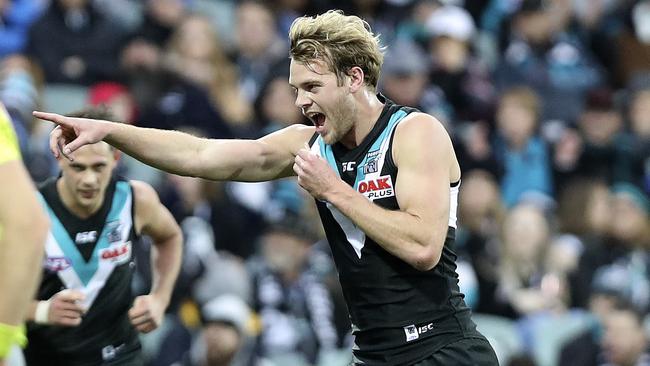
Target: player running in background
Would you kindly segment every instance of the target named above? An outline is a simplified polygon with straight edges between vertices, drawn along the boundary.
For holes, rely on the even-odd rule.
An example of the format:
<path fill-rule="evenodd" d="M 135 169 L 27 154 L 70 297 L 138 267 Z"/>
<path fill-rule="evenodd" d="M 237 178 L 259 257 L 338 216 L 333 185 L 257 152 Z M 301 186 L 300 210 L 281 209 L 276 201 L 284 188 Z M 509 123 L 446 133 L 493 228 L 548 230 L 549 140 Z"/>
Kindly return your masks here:
<path fill-rule="evenodd" d="M 29 343 L 24 352 L 28 365 L 63 365 L 67 366 L 109 363 L 111 365 L 142 365 L 138 331 L 147 333 L 160 326 L 180 268 L 182 251 L 182 235 L 179 227 L 170 213 L 160 202 L 155 190 L 144 182 L 123 180 L 113 175 L 120 152 L 102 141 L 82 147 L 73 153 L 74 160 L 60 159 L 61 176 L 45 182 L 40 188 L 41 200 L 52 221 L 52 228 L 45 247 L 46 257 L 43 266 L 43 276 L 37 295 L 37 301 L 33 301 L 29 315 L 28 334 Z M 131 294 L 131 281 L 133 273 L 133 246 L 138 243 L 137 237 L 142 234 L 150 236 L 153 240 L 152 255 L 153 284 L 150 294 L 133 298 Z M 88 117 L 102 117 L 92 110 L 86 113 Z"/>

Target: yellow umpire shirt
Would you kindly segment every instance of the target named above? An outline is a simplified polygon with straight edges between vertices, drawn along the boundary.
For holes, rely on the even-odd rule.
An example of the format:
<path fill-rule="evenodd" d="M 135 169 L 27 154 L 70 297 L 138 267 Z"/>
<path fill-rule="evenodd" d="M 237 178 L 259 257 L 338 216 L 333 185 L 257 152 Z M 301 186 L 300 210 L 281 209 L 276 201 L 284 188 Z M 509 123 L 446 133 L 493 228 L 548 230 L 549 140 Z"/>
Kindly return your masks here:
<path fill-rule="evenodd" d="M 0 165 L 10 161 L 20 159 L 20 152 L 18 142 L 8 113 L 1 102 L 0 104 Z"/>
<path fill-rule="evenodd" d="M 1 165 L 7 162 L 20 159 L 20 151 L 16 135 L 14 131 L 13 126 L 8 113 L 1 102 L 0 105 L 0 165 Z M 0 226 L 0 237 L 2 237 L 2 226 Z M 0 176 L 0 183 L 2 180 Z"/>

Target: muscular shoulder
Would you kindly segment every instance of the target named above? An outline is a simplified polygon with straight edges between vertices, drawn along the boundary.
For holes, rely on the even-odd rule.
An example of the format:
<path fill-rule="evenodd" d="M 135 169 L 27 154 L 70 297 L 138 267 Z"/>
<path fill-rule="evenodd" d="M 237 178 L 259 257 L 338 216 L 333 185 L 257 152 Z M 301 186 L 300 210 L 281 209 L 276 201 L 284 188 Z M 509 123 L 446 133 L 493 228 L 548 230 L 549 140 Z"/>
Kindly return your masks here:
<path fill-rule="evenodd" d="M 396 128 L 393 144 L 393 158 L 397 166 L 425 169 L 432 172 L 441 169 L 448 173 L 451 182 L 456 182 L 460 177 L 460 169 L 450 137 L 442 123 L 430 115 L 423 113 L 412 113 L 403 120 Z"/>
<path fill-rule="evenodd" d="M 449 154 L 453 149 L 449 135 L 440 121 L 430 115 L 425 113 L 416 112 L 410 114 L 396 127 L 394 139 L 394 154 L 398 159 L 400 152 L 424 149 L 432 149 L 437 154 Z"/>
<path fill-rule="evenodd" d="M 296 155 L 298 151 L 303 147 L 306 142 L 307 144 L 315 132 L 315 128 L 312 126 L 308 126 L 300 124 L 294 124 L 270 134 L 262 138 L 261 141 L 270 142 L 276 145 L 279 145 L 285 148 L 294 156 Z"/>
<path fill-rule="evenodd" d="M 158 207 L 160 201 L 157 193 L 151 185 L 142 181 L 134 180 L 129 181 L 133 191 L 136 222 L 137 221 L 141 223 L 146 222 L 146 218 Z"/>

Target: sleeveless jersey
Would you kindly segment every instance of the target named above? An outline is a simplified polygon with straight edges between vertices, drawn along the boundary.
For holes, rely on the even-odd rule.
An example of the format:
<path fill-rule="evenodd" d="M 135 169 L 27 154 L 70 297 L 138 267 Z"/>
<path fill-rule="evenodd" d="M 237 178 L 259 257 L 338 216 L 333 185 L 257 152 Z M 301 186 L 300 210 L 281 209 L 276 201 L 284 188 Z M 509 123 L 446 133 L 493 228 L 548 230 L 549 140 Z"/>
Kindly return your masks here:
<path fill-rule="evenodd" d="M 420 271 L 385 250 L 363 232 L 330 203 L 317 200 L 318 208 L 339 274 L 340 281 L 349 311 L 355 343 L 353 348 L 354 364 L 371 365 L 409 365 L 425 358 L 447 344 L 463 337 L 477 334 L 468 309 L 459 290 L 455 262 L 456 256 L 452 249 L 455 235 L 458 182 L 450 187 L 450 208 L 449 227 L 439 263 L 430 271 Z M 395 194 L 394 186 L 398 179 L 398 170 L 392 158 L 392 139 L 396 127 L 408 114 L 418 110 L 397 105 L 379 95 L 385 106 L 377 122 L 369 134 L 359 146 L 350 150 L 339 143 L 329 146 L 316 134 L 310 142 L 311 150 L 326 159 L 328 163 L 343 180 L 374 203 L 388 210 L 398 210 L 399 206 Z M 422 199 L 427 199 L 427 192 L 420 192 Z"/>
<path fill-rule="evenodd" d="M 131 283 L 134 266 L 132 259 L 132 243 L 136 238 L 134 226 L 133 195 L 130 183 L 122 180 L 112 180 L 107 188 L 103 205 L 97 212 L 87 219 L 79 218 L 68 210 L 61 201 L 56 186 L 56 178 L 46 182 L 39 190 L 41 201 L 50 217 L 51 227 L 46 244 L 42 279 L 37 295 L 38 300 L 46 300 L 65 288 L 79 290 L 85 293 L 84 304 L 88 310 L 78 327 L 63 327 L 48 325 L 28 324 L 28 346 L 25 350 L 27 365 L 96 365 L 140 350 L 137 332 L 129 322 L 128 311 L 132 304 Z"/>

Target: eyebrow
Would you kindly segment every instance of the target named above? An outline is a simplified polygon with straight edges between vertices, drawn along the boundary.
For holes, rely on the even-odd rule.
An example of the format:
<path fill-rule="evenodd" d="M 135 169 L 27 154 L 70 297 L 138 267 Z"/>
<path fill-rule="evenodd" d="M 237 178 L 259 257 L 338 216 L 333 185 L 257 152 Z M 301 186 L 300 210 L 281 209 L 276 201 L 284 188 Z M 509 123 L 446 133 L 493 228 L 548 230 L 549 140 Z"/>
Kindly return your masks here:
<path fill-rule="evenodd" d="M 77 168 L 97 167 L 100 166 L 105 166 L 108 164 L 105 162 L 100 162 L 88 165 L 86 164 L 82 164 L 75 162 L 71 162 L 69 165 L 69 166 Z"/>
<path fill-rule="evenodd" d="M 304 81 L 298 85 L 301 87 L 303 87 L 310 84 L 316 84 L 320 86 L 324 85 L 323 84 L 323 82 L 319 80 L 315 79 L 311 79 Z M 297 89 L 298 87 L 289 82 L 289 84 L 292 88 Z"/>

